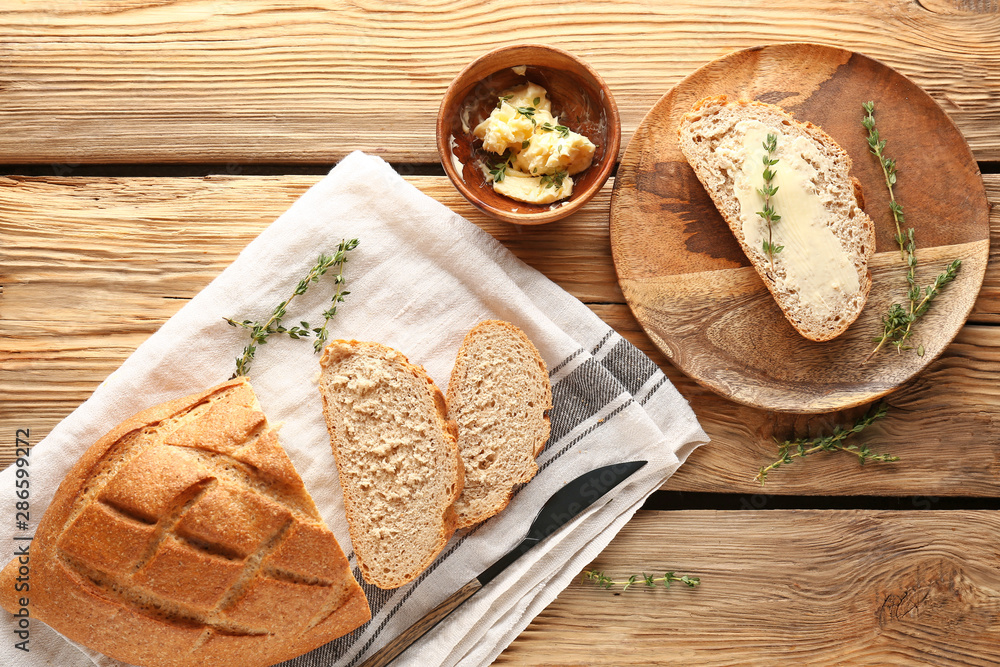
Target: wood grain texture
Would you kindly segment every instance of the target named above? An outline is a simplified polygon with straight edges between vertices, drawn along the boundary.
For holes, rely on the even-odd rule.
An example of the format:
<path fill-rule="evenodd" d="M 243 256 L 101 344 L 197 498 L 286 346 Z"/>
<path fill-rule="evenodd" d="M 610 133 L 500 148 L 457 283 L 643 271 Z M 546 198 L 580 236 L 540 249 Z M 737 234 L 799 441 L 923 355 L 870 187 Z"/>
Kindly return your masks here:
<path fill-rule="evenodd" d="M 28 427 L 35 443 L 91 393 L 134 349 L 233 260 L 240 249 L 318 179 L 314 176 L 259 177 L 224 176 L 203 178 L 0 178 L 0 434 Z M 407 180 L 485 229 L 524 261 L 542 270 L 653 358 L 692 404 L 712 440 L 670 479 L 667 489 L 778 494 L 996 495 L 1000 484 L 1000 404 L 995 380 L 1000 369 L 1000 330 L 986 324 L 1000 321 L 1000 209 L 992 214 L 993 254 L 973 320 L 954 343 L 931 367 L 889 399 L 895 408 L 867 440 L 875 447 L 904 457 L 900 465 L 862 468 L 846 456 L 815 456 L 791 469 L 774 472 L 763 490 L 752 481 L 755 472 L 777 455 L 771 437 L 814 435 L 857 416 L 857 411 L 810 416 L 779 415 L 738 405 L 698 385 L 671 365 L 640 328 L 619 292 L 609 249 L 607 215 L 610 185 L 578 214 L 542 227 L 528 228 L 487 219 L 464 200 L 444 177 L 410 176 Z M 1000 200 L 1000 176 L 986 175 L 991 200 Z M 13 437 L 0 446 L 0 465 L 13 459 Z"/>
<path fill-rule="evenodd" d="M 861 511 L 774 511 L 758 512 L 639 512 L 590 566 L 618 579 L 637 573 L 673 571 L 701 577 L 701 584 L 693 590 L 676 584 L 668 590 L 607 591 L 583 582 L 572 583 L 501 655 L 496 665 L 698 665 L 704 667 L 728 665 L 943 665 L 984 666 L 1000 663 L 1000 569 L 996 559 L 1000 519 L 996 512 L 958 511 L 893 512 Z"/>
<path fill-rule="evenodd" d="M 949 111 L 981 161 L 1000 158 L 994 121 L 1000 106 L 1000 14 L 976 2 L 880 0 L 869 2 L 750 0 L 734 11 L 727 0 L 692 0 L 668 3 L 541 0 L 521 5 L 473 0 L 411 3 L 265 0 L 221 3 L 205 0 L 24 0 L 0 8 L 0 120 L 14 131 L 0 135 L 0 163 L 52 163 L 60 174 L 80 162 L 328 162 L 358 147 L 397 162 L 437 162 L 433 124 L 442 95 L 452 78 L 470 61 L 497 46 L 539 40 L 580 55 L 606 79 L 622 109 L 623 146 L 649 107 L 690 71 L 728 52 L 761 44 L 802 41 L 834 45 L 871 55 L 910 76 Z"/>
<path fill-rule="evenodd" d="M 824 412 L 871 402 L 918 373 L 944 349 L 963 324 L 982 283 L 989 252 L 989 206 L 979 170 L 961 134 L 936 103 L 906 78 L 867 57 L 836 48 L 793 44 L 741 51 L 704 66 L 679 83 L 650 110 L 624 153 L 611 202 L 611 247 L 624 295 L 642 325 L 674 364 L 712 389 L 747 405 L 791 412 Z M 823 128 L 855 162 L 850 174 L 864 184 L 864 207 L 875 223 L 877 255 L 869 263 L 873 283 L 866 307 L 846 332 L 822 344 L 807 340 L 789 324 L 713 202 L 681 152 L 676 133 L 681 120 L 699 100 L 718 95 L 779 104 L 801 122 L 811 122 Z M 902 171 L 895 189 L 920 248 L 917 281 L 929 285 L 954 258 L 962 259 L 962 270 L 926 318 L 914 347 L 923 346 L 924 355 L 878 354 L 865 363 L 890 305 L 903 299 L 907 290 L 905 263 L 901 262 L 880 165 L 869 151 L 861 121 L 866 100 L 875 100 L 878 125 Z"/>
<path fill-rule="evenodd" d="M 967 325 L 944 354 L 919 376 L 888 396 L 889 415 L 849 442 L 868 444 L 873 451 L 900 456 L 899 463 L 859 465 L 854 456 L 816 454 L 770 473 L 764 487 L 754 480 L 758 470 L 778 459 L 777 440 L 828 435 L 838 426 L 846 426 L 864 414 L 866 406 L 813 416 L 764 411 L 732 402 L 699 385 L 668 363 L 625 309 L 604 305 L 593 309 L 662 366 L 669 378 L 690 403 L 712 442 L 696 450 L 663 488 L 667 490 L 745 494 L 756 508 L 771 495 L 854 495 L 930 497 L 951 496 L 996 496 L 1000 491 L 1000 391 L 995 386 L 1000 367 L 1000 331 L 991 326 Z"/>

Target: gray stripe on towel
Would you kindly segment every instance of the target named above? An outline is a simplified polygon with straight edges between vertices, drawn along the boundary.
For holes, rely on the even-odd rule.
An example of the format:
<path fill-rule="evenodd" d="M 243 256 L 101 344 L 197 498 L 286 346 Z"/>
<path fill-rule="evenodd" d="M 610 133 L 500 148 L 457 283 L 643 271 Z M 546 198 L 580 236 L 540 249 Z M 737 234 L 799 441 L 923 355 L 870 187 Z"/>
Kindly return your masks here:
<path fill-rule="evenodd" d="M 600 361 L 601 365 L 605 367 L 624 387 L 631 394 L 635 396 L 646 382 L 659 370 L 658 366 L 641 351 L 627 340 L 621 339 Z"/>

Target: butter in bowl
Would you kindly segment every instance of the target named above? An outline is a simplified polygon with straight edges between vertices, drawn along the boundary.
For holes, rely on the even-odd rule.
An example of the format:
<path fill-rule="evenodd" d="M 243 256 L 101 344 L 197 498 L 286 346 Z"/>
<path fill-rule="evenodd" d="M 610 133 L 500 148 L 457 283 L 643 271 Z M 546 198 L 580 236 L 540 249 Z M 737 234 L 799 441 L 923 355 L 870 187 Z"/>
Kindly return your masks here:
<path fill-rule="evenodd" d="M 444 95 L 437 123 L 437 142 L 442 164 L 451 181 L 467 200 L 487 215 L 516 224 L 533 225 L 559 220 L 578 210 L 601 189 L 614 167 L 620 145 L 620 122 L 616 104 L 606 84 L 592 68 L 568 52 L 544 45 L 517 45 L 500 48 L 475 60 L 458 75 Z"/>

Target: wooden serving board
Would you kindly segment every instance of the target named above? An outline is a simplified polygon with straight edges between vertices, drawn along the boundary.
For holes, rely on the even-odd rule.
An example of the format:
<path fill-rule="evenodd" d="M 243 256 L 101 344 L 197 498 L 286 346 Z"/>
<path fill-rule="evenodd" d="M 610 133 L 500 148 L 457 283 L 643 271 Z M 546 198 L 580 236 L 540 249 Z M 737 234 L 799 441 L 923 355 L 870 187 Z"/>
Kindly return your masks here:
<path fill-rule="evenodd" d="M 612 195 L 610 233 L 614 261 L 625 300 L 649 336 L 674 364 L 700 383 L 736 401 L 769 410 L 809 413 L 824 412 L 860 405 L 885 395 L 926 367 L 952 341 L 969 314 L 982 283 L 989 252 L 989 208 L 980 171 L 962 135 L 934 100 L 901 74 L 868 57 L 838 48 L 807 44 L 784 44 L 739 51 L 708 64 L 679 83 L 650 110 L 625 150 Z M 720 94 L 778 104 L 802 120 L 821 126 L 853 157 L 852 174 L 862 183 L 865 210 L 875 222 L 877 239 L 871 266 L 873 285 L 866 307 L 848 331 L 832 341 L 817 343 L 803 338 L 787 322 L 679 150 L 676 130 L 679 119 L 701 98 Z M 896 198 L 904 206 L 907 226 L 915 228 L 919 283 L 926 286 L 956 257 L 963 261 L 958 275 L 915 326 L 912 350 L 900 354 L 890 347 L 864 363 L 881 328 L 881 318 L 893 302 L 906 303 L 906 267 L 899 252 L 880 165 L 868 149 L 861 104 L 874 100 L 877 126 L 899 168 Z"/>

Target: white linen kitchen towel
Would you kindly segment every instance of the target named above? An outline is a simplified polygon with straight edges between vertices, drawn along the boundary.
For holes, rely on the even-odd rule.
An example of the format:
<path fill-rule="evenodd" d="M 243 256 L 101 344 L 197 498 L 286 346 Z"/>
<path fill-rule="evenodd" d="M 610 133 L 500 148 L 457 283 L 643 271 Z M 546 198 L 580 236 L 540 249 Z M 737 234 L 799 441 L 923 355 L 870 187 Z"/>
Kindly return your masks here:
<path fill-rule="evenodd" d="M 319 367 L 311 342 L 274 336 L 259 350 L 248 375 L 271 422 L 281 424 L 280 440 L 348 557 L 370 601 L 373 620 L 352 633 L 285 664 L 297 667 L 346 666 L 359 664 L 520 541 L 542 503 L 568 481 L 589 470 L 622 461 L 645 460 L 649 463 L 614 491 L 526 554 L 399 658 L 397 665 L 488 665 L 613 537 L 641 505 L 706 437 L 689 406 L 653 362 L 606 325 L 583 304 L 518 259 L 484 231 L 413 188 L 380 159 L 353 152 L 244 249 L 235 262 L 152 335 L 88 399 L 30 451 L 32 531 L 63 476 L 82 453 L 116 423 L 151 405 L 208 388 L 232 376 L 247 333 L 228 325 L 223 318 L 263 320 L 309 270 L 321 252 L 331 253 L 343 239 L 358 238 L 361 244 L 350 253 L 345 273 L 349 294 L 331 325 L 331 337 L 375 341 L 394 347 L 425 369 L 444 391 L 463 336 L 477 322 L 495 317 L 521 326 L 540 351 L 550 370 L 554 398 L 550 439 L 539 458 L 539 474 L 519 490 L 505 511 L 475 528 L 456 534 L 433 564 L 411 584 L 387 592 L 364 583 L 356 567 L 316 381 Z M 0 626 L 0 665 L 119 665 L 116 661 L 71 644 L 40 622 L 30 623 L 30 653 L 15 648 L 16 619 L 4 613 Z M 285 322 L 318 321 L 334 290 L 328 276 L 290 304 Z M 15 465 L 0 474 L 3 507 L 14 508 Z M 0 523 L 0 542 L 13 550 L 19 530 L 12 519 Z"/>

